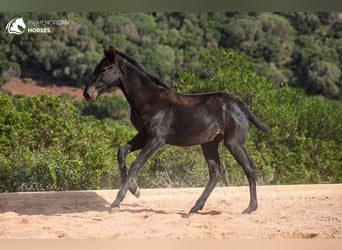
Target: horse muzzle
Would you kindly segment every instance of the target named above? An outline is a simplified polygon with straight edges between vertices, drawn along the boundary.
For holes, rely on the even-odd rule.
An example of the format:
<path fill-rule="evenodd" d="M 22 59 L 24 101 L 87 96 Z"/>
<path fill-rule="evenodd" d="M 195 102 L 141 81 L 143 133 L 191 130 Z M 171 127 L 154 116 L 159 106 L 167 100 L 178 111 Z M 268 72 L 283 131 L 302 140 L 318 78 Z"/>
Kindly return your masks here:
<path fill-rule="evenodd" d="M 96 101 L 98 96 L 98 92 L 93 88 L 88 88 L 88 87 L 84 90 L 83 94 L 84 98 L 89 102 L 94 102 Z"/>

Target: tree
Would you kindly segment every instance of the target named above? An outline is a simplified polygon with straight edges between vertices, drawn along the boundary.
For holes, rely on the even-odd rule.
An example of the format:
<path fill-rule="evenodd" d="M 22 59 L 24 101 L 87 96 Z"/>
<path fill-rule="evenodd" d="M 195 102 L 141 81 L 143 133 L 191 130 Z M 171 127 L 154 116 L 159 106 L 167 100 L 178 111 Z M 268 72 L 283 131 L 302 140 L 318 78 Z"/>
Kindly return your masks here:
<path fill-rule="evenodd" d="M 341 96 L 341 85 L 340 81 L 341 77 L 341 71 L 339 67 L 335 64 L 322 60 L 318 61 L 314 61 L 308 66 L 307 87 L 307 91 L 312 94 L 318 94 L 320 93 L 326 96 L 333 97 L 337 97 Z"/>
<path fill-rule="evenodd" d="M 296 86 L 301 85 L 309 94 L 316 94 L 320 93 L 331 98 L 338 98 L 341 94 L 341 84 L 340 86 L 341 72 L 340 62 L 336 48 L 326 45 L 323 41 L 319 40 L 313 35 L 303 35 L 299 37 L 298 43 L 299 45 L 295 55 L 295 59 L 297 67 L 294 71 L 296 78 L 290 83 Z"/>

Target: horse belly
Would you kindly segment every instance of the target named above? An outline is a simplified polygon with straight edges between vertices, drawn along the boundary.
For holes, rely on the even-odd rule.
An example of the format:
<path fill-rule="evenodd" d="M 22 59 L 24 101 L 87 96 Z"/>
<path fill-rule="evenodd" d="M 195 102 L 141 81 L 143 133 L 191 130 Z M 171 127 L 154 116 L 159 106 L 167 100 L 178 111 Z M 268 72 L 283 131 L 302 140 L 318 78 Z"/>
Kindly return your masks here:
<path fill-rule="evenodd" d="M 209 114 L 204 115 L 200 114 L 196 114 L 192 113 L 187 115 L 185 119 L 183 116 L 183 120 L 178 119 L 174 123 L 166 140 L 167 144 L 178 146 L 190 146 L 202 144 L 212 141 L 218 141 L 223 139 L 223 127 L 222 123 L 214 113 L 209 115 Z"/>

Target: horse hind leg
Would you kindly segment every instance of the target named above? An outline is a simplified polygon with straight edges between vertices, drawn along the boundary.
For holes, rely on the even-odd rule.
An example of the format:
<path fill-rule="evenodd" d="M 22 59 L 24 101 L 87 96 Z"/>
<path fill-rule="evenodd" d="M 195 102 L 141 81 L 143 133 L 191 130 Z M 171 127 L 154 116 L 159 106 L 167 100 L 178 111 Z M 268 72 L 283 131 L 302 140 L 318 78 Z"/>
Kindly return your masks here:
<path fill-rule="evenodd" d="M 244 131 L 240 131 L 240 133 L 229 133 L 233 138 L 226 137 L 224 142 L 226 146 L 234 157 L 237 162 L 241 165 L 247 177 L 249 183 L 250 197 L 250 201 L 249 206 L 242 213 L 251 213 L 258 208 L 257 199 L 256 187 L 255 174 L 255 166 L 253 161 L 249 157 L 244 145 L 245 141 L 245 137 L 246 133 L 241 133 Z"/>
<path fill-rule="evenodd" d="M 192 214 L 197 212 L 203 208 L 209 196 L 213 190 L 217 183 L 220 177 L 222 172 L 220 164 L 219 156 L 218 151 L 218 146 L 219 142 L 208 142 L 210 143 L 203 144 L 201 145 L 204 156 L 208 165 L 209 171 L 209 180 L 205 189 L 190 211 L 188 215 Z"/>

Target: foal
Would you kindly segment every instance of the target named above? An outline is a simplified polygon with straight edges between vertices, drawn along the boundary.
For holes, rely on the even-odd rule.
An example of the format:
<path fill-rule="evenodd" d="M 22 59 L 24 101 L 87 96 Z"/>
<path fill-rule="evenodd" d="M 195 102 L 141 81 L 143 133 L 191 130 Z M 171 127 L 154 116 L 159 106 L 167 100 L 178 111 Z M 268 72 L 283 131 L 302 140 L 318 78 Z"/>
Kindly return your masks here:
<path fill-rule="evenodd" d="M 138 198 L 140 194 L 139 190 L 133 181 L 134 177 L 145 162 L 161 147 L 166 144 L 178 146 L 190 146 L 200 144 L 209 169 L 209 180 L 204 191 L 188 214 L 197 212 L 202 209 L 207 199 L 214 188 L 222 172 L 218 151 L 218 145 L 222 141 L 243 169 L 249 182 L 250 198 L 250 204 L 242 213 L 250 213 L 257 209 L 257 200 L 255 174 L 255 165 L 246 152 L 245 144 L 249 120 L 261 131 L 269 132 L 269 127 L 259 120 L 255 116 L 243 102 L 229 94 L 221 93 L 209 93 L 189 95 L 181 95 L 168 87 L 155 77 L 147 72 L 132 58 L 118 51 L 112 46 L 104 50 L 104 57 L 96 67 L 84 91 L 84 96 L 88 102 L 95 102 L 100 95 L 109 91 L 113 87 L 119 87 L 123 92 L 131 108 L 131 122 L 139 133 L 118 150 L 118 160 L 121 174 L 122 186 L 111 206 L 118 209 L 128 190 Z M 127 154 L 137 150 L 141 150 L 127 173 L 125 161 Z"/>

